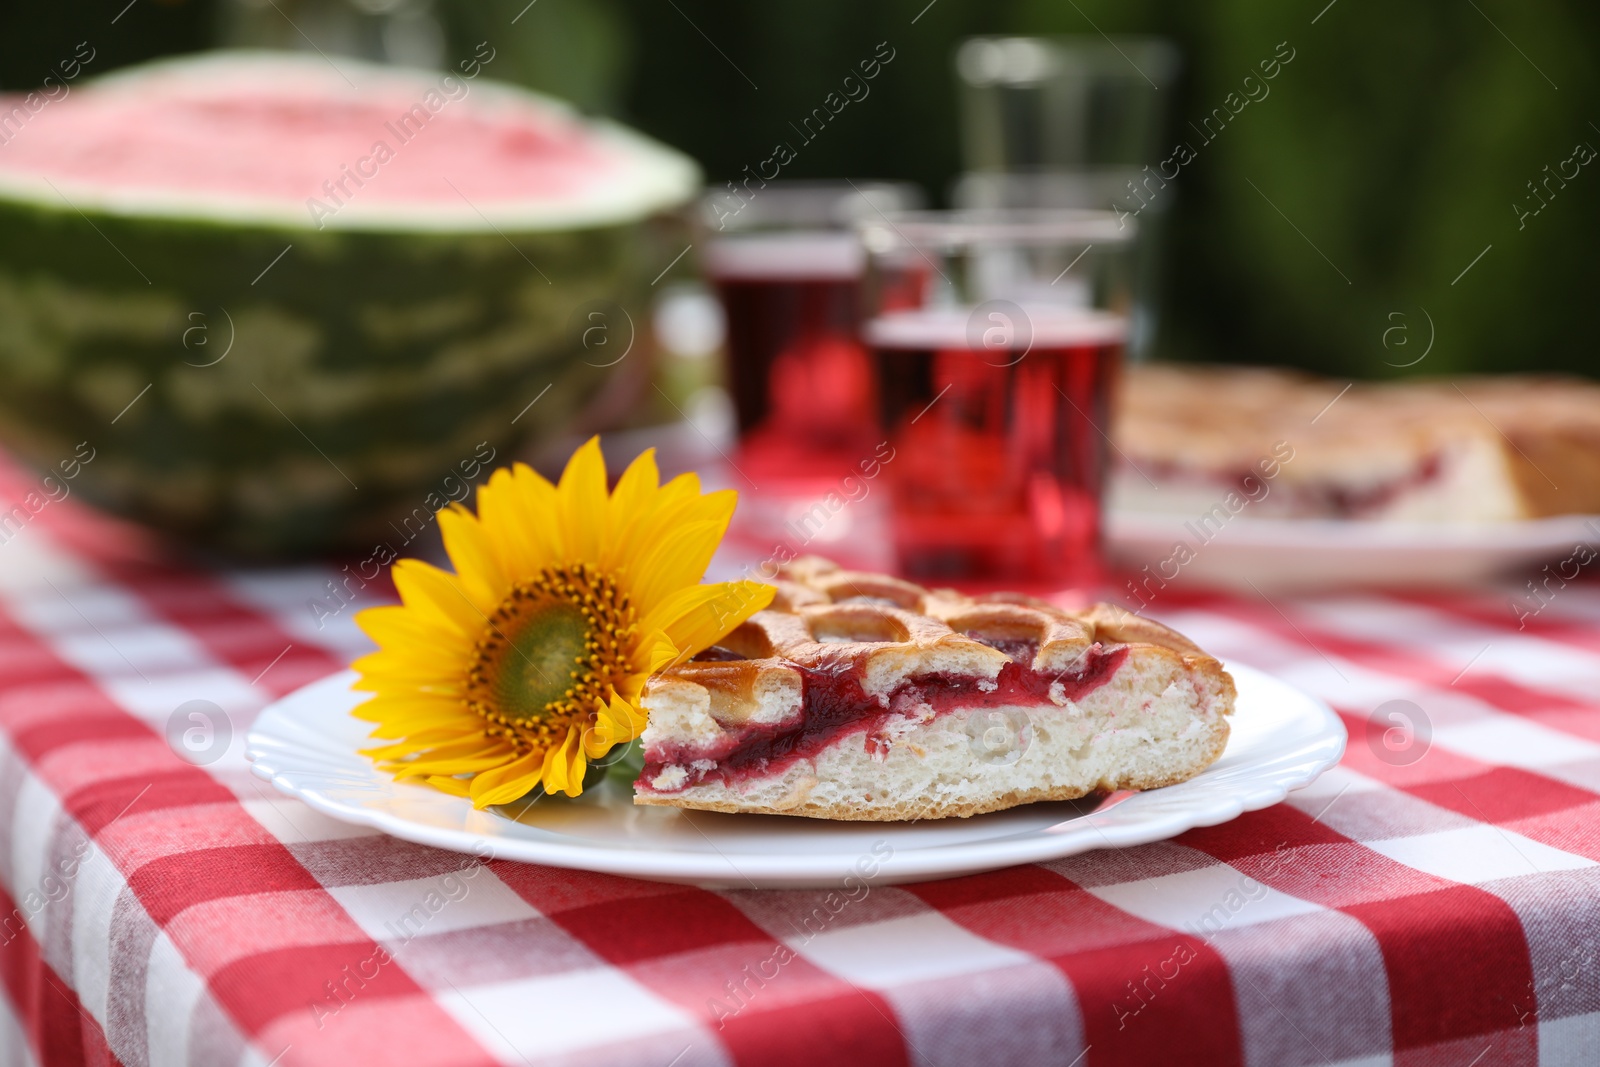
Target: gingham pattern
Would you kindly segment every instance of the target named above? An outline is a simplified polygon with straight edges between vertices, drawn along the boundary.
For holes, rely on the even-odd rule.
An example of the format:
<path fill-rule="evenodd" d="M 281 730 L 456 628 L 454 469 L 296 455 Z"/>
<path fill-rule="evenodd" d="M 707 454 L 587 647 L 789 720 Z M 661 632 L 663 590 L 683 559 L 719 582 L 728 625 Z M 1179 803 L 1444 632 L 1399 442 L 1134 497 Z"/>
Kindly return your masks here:
<path fill-rule="evenodd" d="M 0 552 L 0 1064 L 533 1064 L 1238 1064 L 1597 1064 L 1600 1047 L 1600 592 L 1570 584 L 1520 632 L 1504 597 L 1166 598 L 1159 613 L 1211 650 L 1261 666 L 1335 704 L 1352 732 L 1345 763 L 1282 805 L 1168 842 L 942 882 L 829 892 L 713 892 L 436 852 L 329 820 L 268 790 L 241 762 L 243 728 L 262 704 L 344 664 L 360 644 L 345 612 L 319 630 L 307 605 L 336 571 L 189 573 L 159 562 L 134 533 L 65 503 L 50 505 Z M 231 713 L 236 732 L 227 757 L 200 769 L 176 757 L 164 737 L 172 710 L 201 697 Z M 1368 718 L 1382 702 L 1412 700 L 1432 722 L 1427 754 L 1400 766 Z M 0 499 L 21 499 L 27 482 L 9 470 L 0 475 Z"/>

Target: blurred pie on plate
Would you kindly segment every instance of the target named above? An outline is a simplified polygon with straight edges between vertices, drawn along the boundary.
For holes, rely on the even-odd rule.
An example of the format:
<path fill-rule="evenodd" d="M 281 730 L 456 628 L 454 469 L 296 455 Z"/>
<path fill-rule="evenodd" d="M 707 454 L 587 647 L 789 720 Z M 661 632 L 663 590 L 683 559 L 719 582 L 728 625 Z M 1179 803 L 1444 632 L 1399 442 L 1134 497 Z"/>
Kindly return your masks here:
<path fill-rule="evenodd" d="M 1119 453 L 1111 490 L 1112 510 L 1206 515 L 1228 492 L 1245 501 L 1251 518 L 1297 518 L 1489 522 L 1600 512 L 1600 384 L 1567 377 L 1487 376 L 1355 384 L 1277 369 L 1143 363 L 1126 369 L 1113 434 Z"/>

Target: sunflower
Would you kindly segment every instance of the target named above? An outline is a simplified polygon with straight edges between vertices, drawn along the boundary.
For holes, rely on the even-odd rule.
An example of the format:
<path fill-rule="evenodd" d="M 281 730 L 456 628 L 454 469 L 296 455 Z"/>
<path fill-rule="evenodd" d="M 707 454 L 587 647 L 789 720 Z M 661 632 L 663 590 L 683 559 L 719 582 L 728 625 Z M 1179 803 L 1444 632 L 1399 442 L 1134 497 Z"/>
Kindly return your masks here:
<path fill-rule="evenodd" d="M 356 717 L 378 724 L 371 737 L 389 742 L 365 752 L 398 779 L 420 779 L 482 807 L 511 801 L 536 788 L 578 796 L 589 761 L 639 736 L 646 722 L 638 697 L 651 674 L 704 650 L 771 600 L 773 587 L 754 582 L 699 584 L 734 510 L 736 492 L 702 493 L 694 473 L 660 484 L 653 451 L 639 456 L 608 495 L 603 457 L 596 437 L 575 452 L 556 486 L 523 464 L 495 471 L 477 493 L 477 515 L 458 503 L 437 514 L 453 574 L 412 558 L 396 561 L 391 573 L 403 604 L 364 610 L 356 621 L 380 648 L 353 664 L 361 676 L 353 688 L 374 694 L 354 710 Z"/>

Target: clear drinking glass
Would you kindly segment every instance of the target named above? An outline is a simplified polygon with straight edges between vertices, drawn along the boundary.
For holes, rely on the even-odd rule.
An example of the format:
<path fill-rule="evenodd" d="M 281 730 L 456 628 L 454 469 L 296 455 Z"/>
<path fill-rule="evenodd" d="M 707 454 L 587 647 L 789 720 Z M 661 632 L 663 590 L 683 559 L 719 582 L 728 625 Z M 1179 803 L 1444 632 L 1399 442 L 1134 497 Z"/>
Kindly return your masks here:
<path fill-rule="evenodd" d="M 876 440 L 872 373 L 859 335 L 861 275 L 865 258 L 852 225 L 858 221 L 918 206 L 922 199 L 916 187 L 890 182 L 771 182 L 712 192 L 702 202 L 700 237 L 702 263 L 719 296 L 726 316 L 727 382 L 735 404 L 740 436 L 740 465 L 759 481 L 813 473 L 838 477 L 833 468 L 852 463 Z"/>
<path fill-rule="evenodd" d="M 1159 251 L 1167 213 L 1175 199 L 1173 190 L 1156 174 L 1125 167 L 1104 167 L 1073 171 L 1036 171 L 1024 173 L 969 172 L 959 177 L 951 191 L 952 207 L 969 210 L 1107 210 L 1138 225 L 1137 236 L 1130 245 L 1132 299 L 1126 354 L 1131 361 L 1147 358 L 1153 349 L 1159 320 L 1160 258 Z"/>
<path fill-rule="evenodd" d="M 956 54 L 956 69 L 961 82 L 963 147 L 967 170 L 996 172 L 1063 171 L 1125 166 L 1140 167 L 1156 159 L 1165 120 L 1163 90 L 1172 88 L 1180 68 L 1179 54 L 1172 43 L 1156 38 L 1061 37 L 976 37 L 963 42 Z"/>
<path fill-rule="evenodd" d="M 894 453 L 883 469 L 890 491 L 891 529 L 901 571 L 914 578 L 1092 588 L 1102 581 L 1101 512 L 1111 391 L 1127 336 L 1130 298 L 1128 250 L 1136 228 L 1110 213 L 1085 211 L 909 212 L 862 222 L 860 231 L 869 262 L 862 294 L 867 314 L 862 334 L 873 354 L 880 420 Z"/>
<path fill-rule="evenodd" d="M 1130 358 L 1144 358 L 1153 348 L 1159 315 L 1159 252 L 1165 217 L 1177 197 L 1171 179 L 1161 174 L 1167 102 L 1181 66 L 1178 50 L 1166 40 L 1137 37 L 1064 36 L 1058 37 L 978 37 L 965 40 L 955 55 L 962 107 L 962 142 L 966 171 L 951 188 L 951 206 L 968 209 L 1107 209 L 1138 220 L 1141 234 L 1135 251 L 1134 304 L 1127 347 Z"/>

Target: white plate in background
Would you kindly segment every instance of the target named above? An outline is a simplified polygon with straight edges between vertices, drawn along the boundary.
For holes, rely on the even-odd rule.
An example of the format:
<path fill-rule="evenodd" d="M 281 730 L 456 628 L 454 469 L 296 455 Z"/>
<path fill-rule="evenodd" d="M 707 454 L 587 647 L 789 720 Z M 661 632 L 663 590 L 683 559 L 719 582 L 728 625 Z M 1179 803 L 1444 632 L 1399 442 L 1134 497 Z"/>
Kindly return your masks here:
<path fill-rule="evenodd" d="M 1498 523 L 1410 523 L 1351 520 L 1233 518 L 1206 542 L 1195 530 L 1192 515 L 1112 511 L 1107 514 L 1106 541 L 1112 562 L 1139 573 L 1147 564 L 1158 578 L 1177 573 L 1170 581 L 1239 588 L 1250 585 L 1290 590 L 1352 586 L 1460 586 L 1570 558 L 1581 543 L 1600 554 L 1600 516 L 1566 516 Z M 1193 559 L 1181 563 L 1180 542 L 1191 551 Z"/>

